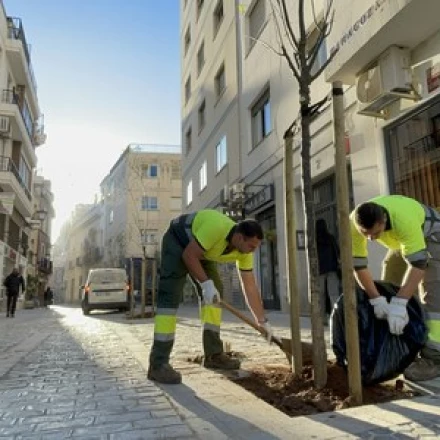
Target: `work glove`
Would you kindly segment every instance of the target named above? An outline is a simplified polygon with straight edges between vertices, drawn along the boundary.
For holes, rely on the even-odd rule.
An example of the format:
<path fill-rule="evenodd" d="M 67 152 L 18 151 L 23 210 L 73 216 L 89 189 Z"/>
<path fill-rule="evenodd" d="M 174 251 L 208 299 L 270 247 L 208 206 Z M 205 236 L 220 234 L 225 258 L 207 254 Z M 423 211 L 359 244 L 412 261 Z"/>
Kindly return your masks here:
<path fill-rule="evenodd" d="M 213 304 L 218 302 L 220 298 L 220 295 L 214 284 L 214 282 L 210 279 L 200 283 L 202 290 L 202 294 L 205 304 Z"/>
<path fill-rule="evenodd" d="M 403 334 L 404 328 L 408 324 L 409 320 L 407 309 L 407 304 L 408 300 L 404 298 L 397 297 L 393 297 L 389 305 L 388 310 L 388 321 L 391 334 L 399 335 Z"/>
<path fill-rule="evenodd" d="M 385 319 L 387 318 L 389 305 L 386 298 L 383 296 L 378 296 L 378 297 L 370 299 L 369 300 L 370 303 L 373 307 L 376 318 L 381 319 Z"/>
<path fill-rule="evenodd" d="M 260 327 L 262 327 L 266 333 L 267 334 L 262 336 L 267 340 L 267 341 L 270 345 L 271 344 L 273 335 L 273 331 L 270 324 L 266 318 L 265 320 L 261 321 L 258 323 Z"/>

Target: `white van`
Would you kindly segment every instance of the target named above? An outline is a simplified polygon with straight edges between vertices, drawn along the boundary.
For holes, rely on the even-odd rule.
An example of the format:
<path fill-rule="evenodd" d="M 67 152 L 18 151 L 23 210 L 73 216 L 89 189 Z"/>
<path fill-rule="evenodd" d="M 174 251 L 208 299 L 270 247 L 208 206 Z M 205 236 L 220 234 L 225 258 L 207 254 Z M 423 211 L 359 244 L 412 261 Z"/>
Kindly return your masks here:
<path fill-rule="evenodd" d="M 82 291 L 82 300 L 81 304 L 84 315 L 88 315 L 91 310 L 102 309 L 118 309 L 121 311 L 128 311 L 130 307 L 131 294 L 126 272 L 123 268 L 96 268 L 89 271 L 86 283 Z"/>

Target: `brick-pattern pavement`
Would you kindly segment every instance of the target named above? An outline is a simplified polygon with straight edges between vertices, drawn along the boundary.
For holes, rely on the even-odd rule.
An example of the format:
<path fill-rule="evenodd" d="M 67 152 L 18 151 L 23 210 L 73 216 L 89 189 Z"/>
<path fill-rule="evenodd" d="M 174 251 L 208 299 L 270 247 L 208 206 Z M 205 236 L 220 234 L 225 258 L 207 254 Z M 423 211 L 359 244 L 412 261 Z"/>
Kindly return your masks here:
<path fill-rule="evenodd" d="M 61 307 L 53 311 L 40 309 L 20 312 L 14 320 L 0 319 L 0 439 L 131 439 L 251 439 L 256 440 L 295 439 L 386 439 L 440 438 L 440 423 L 438 419 L 440 401 L 438 397 L 392 403 L 374 407 L 364 407 L 310 417 L 289 418 L 217 374 L 186 360 L 201 352 L 201 332 L 196 309 L 181 308 L 172 363 L 183 372 L 184 382 L 181 386 L 157 386 L 146 379 L 147 358 L 153 335 L 153 319 L 127 320 L 123 314 L 97 313 L 84 318 L 79 309 Z M 270 346 L 250 328 L 226 313 L 222 333 L 224 341 L 230 342 L 232 350 L 245 353 L 244 366 L 249 363 L 287 363 L 285 356 L 276 346 Z M 284 317 L 273 313 L 271 320 L 278 335 L 289 336 Z M 303 338 L 310 339 L 310 331 L 305 328 Z"/>
<path fill-rule="evenodd" d="M 46 318 L 36 326 L 45 336 L 35 349 L 22 357 L 18 363 L 0 378 L 0 439 L 60 439 L 69 438 L 119 440 L 168 438 L 172 439 L 195 438 L 194 432 L 184 423 L 164 392 L 147 380 L 144 371 L 106 321 L 83 318 L 79 313 L 75 313 L 76 320 L 65 320 L 60 326 L 52 313 L 46 312 Z M 12 350 L 14 339 L 19 345 L 26 333 L 26 324 L 18 325 L 18 321 L 1 322 L 9 341 L 4 342 L 2 349 Z M 23 314 L 29 315 L 33 312 L 23 312 L 21 320 L 25 319 Z"/>

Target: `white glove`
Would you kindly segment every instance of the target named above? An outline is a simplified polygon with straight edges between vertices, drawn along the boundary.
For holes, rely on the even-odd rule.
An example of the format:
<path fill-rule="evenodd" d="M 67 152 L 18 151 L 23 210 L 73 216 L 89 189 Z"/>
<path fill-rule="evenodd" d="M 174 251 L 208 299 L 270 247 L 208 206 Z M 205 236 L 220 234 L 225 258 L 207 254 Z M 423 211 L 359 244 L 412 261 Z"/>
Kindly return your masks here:
<path fill-rule="evenodd" d="M 267 319 L 263 320 L 265 321 L 259 322 L 259 326 L 263 328 L 267 334 L 264 336 L 268 343 L 271 344 L 273 335 L 273 331 L 270 324 Z"/>
<path fill-rule="evenodd" d="M 220 298 L 220 295 L 211 279 L 206 280 L 208 281 L 202 282 L 200 283 L 202 290 L 203 299 L 206 305 L 207 304 L 213 304 L 218 302 Z"/>
<path fill-rule="evenodd" d="M 369 299 L 370 304 L 374 307 L 374 311 L 376 318 L 381 319 L 386 319 L 388 315 L 388 311 L 389 305 L 385 297 L 383 296 L 378 296 L 378 297 L 371 299 Z"/>
<path fill-rule="evenodd" d="M 409 318 L 407 310 L 407 304 L 408 300 L 404 298 L 397 297 L 393 297 L 389 305 L 388 320 L 390 331 L 392 334 L 399 335 L 403 334 L 403 330 L 408 323 L 409 322 Z"/>

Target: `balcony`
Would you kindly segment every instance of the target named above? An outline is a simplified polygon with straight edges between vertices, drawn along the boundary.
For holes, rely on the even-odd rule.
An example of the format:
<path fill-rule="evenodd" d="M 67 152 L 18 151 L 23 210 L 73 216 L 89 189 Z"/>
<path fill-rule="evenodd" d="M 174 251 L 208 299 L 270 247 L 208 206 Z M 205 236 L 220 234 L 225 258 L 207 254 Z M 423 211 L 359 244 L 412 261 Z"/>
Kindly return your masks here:
<path fill-rule="evenodd" d="M 47 258 L 43 258 L 39 259 L 37 266 L 38 271 L 40 272 L 48 275 L 52 273 L 53 264 L 51 260 Z"/>
<path fill-rule="evenodd" d="M 31 194 L 24 181 L 20 175 L 19 171 L 14 163 L 10 157 L 0 156 L 0 184 L 4 189 L 5 191 L 10 192 L 17 193 L 17 190 L 19 187 L 29 201 L 31 201 Z M 7 176 L 4 176 L 4 173 L 11 173 Z M 14 177 L 11 179 L 12 174 Z"/>
<path fill-rule="evenodd" d="M 18 108 L 20 115 L 28 136 L 33 146 L 37 147 L 45 143 L 46 135 L 44 132 L 44 120 L 42 115 L 36 120 L 33 119 L 29 108 L 25 100 L 20 98 L 20 95 L 15 90 L 7 89 L 3 89 L 1 96 L 1 103 L 8 104 Z M 22 139 L 22 136 L 18 137 Z"/>
<path fill-rule="evenodd" d="M 7 17 L 8 31 L 8 37 L 9 43 L 6 49 L 7 49 L 13 69 L 14 76 L 19 83 L 29 83 L 32 87 L 34 93 L 36 94 L 37 86 L 31 62 L 29 46 L 26 40 L 24 29 L 21 19 L 16 17 Z"/>

